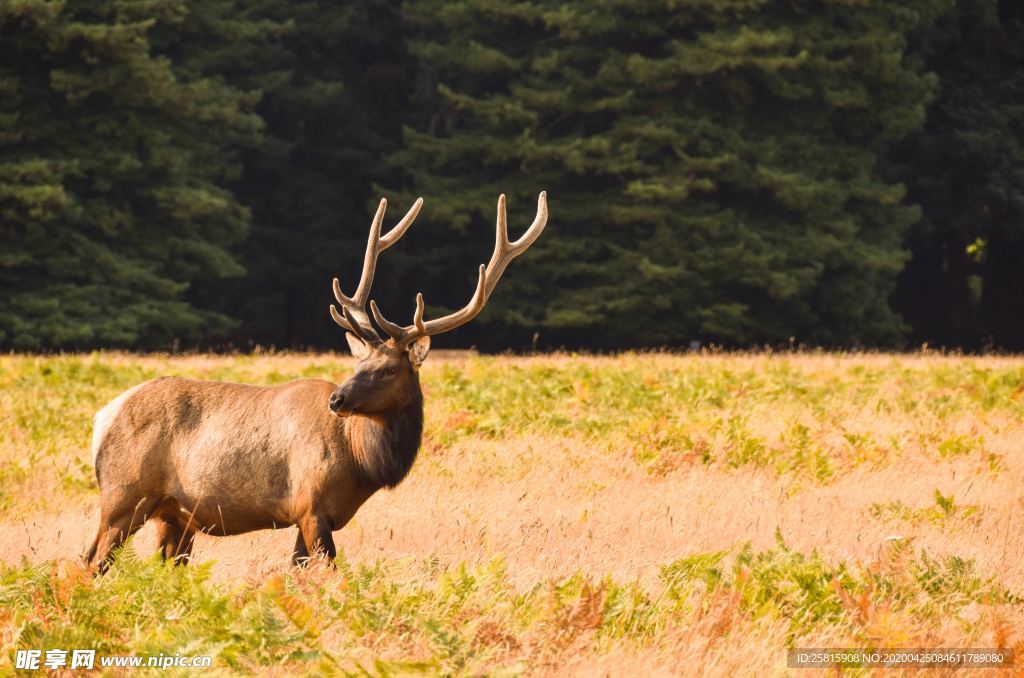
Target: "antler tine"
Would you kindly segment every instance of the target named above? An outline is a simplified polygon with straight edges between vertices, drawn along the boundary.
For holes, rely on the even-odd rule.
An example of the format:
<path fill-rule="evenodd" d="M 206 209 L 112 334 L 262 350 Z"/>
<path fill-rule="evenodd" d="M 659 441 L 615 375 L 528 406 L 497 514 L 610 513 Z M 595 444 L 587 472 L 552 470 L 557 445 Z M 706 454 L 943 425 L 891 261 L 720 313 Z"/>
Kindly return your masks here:
<path fill-rule="evenodd" d="M 339 280 L 334 277 L 332 286 L 335 297 L 342 308 L 341 315 L 332 304 L 330 310 L 332 317 L 338 325 L 354 333 L 365 342 L 373 344 L 381 344 L 382 340 L 373 327 L 365 310 L 366 303 L 373 282 L 378 256 L 402 237 L 418 215 L 423 203 L 422 198 L 418 198 L 400 222 L 382 237 L 380 231 L 387 205 L 386 199 L 382 198 L 370 227 L 360 281 L 353 297 L 348 297 L 341 292 Z"/>
<path fill-rule="evenodd" d="M 389 321 L 383 317 L 374 300 L 369 303 L 375 320 L 395 341 L 399 348 L 404 349 L 421 336 L 431 336 L 453 330 L 475 318 L 486 304 L 486 267 L 480 264 L 478 281 L 474 294 L 469 303 L 458 311 L 438 319 L 427 321 L 423 321 L 424 301 L 422 293 L 417 293 L 417 307 L 415 312 L 413 325 L 403 327 Z"/>
<path fill-rule="evenodd" d="M 376 322 L 387 334 L 398 342 L 413 328 L 406 328 L 390 321 L 383 317 L 378 308 L 375 300 L 371 300 L 370 305 L 371 311 Z"/>
<path fill-rule="evenodd" d="M 355 302 L 360 308 L 364 308 L 374 278 L 377 259 L 380 249 L 380 231 L 387 204 L 386 198 L 382 198 L 370 227 L 364 259 L 361 277 L 355 293 L 351 300 Z"/>
<path fill-rule="evenodd" d="M 499 195 L 497 210 L 496 240 L 493 254 L 487 266 L 487 280 L 486 297 L 489 297 L 510 261 L 521 254 L 532 245 L 541 234 L 546 226 L 548 214 L 546 191 L 539 194 L 537 211 L 534 221 L 524 234 L 514 242 L 508 241 L 507 228 L 506 199 L 504 194 Z"/>
<path fill-rule="evenodd" d="M 335 294 L 341 304 L 342 311 L 340 314 L 334 304 L 329 305 L 329 311 L 332 318 L 340 327 L 355 334 L 365 341 L 364 335 L 366 328 L 354 320 L 349 321 L 351 317 L 347 309 L 349 308 L 344 301 L 341 301 L 342 298 L 348 299 L 342 294 L 340 294 L 340 289 L 338 288 L 337 279 L 334 279 L 334 286 Z M 378 335 L 376 342 L 381 341 Z M 356 328 L 357 324 L 359 327 L 358 331 Z"/>
<path fill-rule="evenodd" d="M 374 300 L 370 302 L 371 311 L 377 323 L 401 346 L 406 346 L 417 338 L 426 334 L 423 318 L 424 308 L 424 299 L 422 293 L 417 293 L 416 300 L 416 308 L 413 325 L 405 327 L 400 326 L 384 318 Z M 411 336 L 414 332 L 416 336 Z"/>
<path fill-rule="evenodd" d="M 423 200 L 421 196 L 414 203 L 400 222 L 385 235 L 380 238 L 380 251 L 386 250 L 404 235 L 406 231 L 417 217 L 423 205 Z"/>
<path fill-rule="evenodd" d="M 477 286 L 471 301 L 461 310 L 438 319 L 427 321 L 423 320 L 424 305 L 422 293 L 417 294 L 417 305 L 413 325 L 402 327 L 385 319 L 374 301 L 370 302 L 371 311 L 376 322 L 395 342 L 399 348 L 404 349 L 421 336 L 430 336 L 452 330 L 470 321 L 480 313 L 508 264 L 532 245 L 541 234 L 546 225 L 548 216 L 546 192 L 540 192 L 538 199 L 538 208 L 534 221 L 524 234 L 514 242 L 509 242 L 507 230 L 506 199 L 504 194 L 499 196 L 497 209 L 496 240 L 493 254 L 487 266 L 480 265 Z"/>
<path fill-rule="evenodd" d="M 422 317 L 421 294 L 418 295 L 417 322 L 417 332 L 421 331 L 424 335 L 431 336 L 452 330 L 470 321 L 482 310 L 486 303 L 486 296 L 485 289 L 487 278 L 485 265 L 480 265 L 478 282 L 473 296 L 468 305 L 456 312 L 437 319 L 423 322 Z"/>
<path fill-rule="evenodd" d="M 330 308 L 331 316 L 337 324 L 350 331 L 358 337 L 365 343 L 373 345 L 382 341 L 375 331 L 369 331 L 354 319 L 347 307 L 342 307 L 342 315 L 340 317 L 333 304 Z"/>

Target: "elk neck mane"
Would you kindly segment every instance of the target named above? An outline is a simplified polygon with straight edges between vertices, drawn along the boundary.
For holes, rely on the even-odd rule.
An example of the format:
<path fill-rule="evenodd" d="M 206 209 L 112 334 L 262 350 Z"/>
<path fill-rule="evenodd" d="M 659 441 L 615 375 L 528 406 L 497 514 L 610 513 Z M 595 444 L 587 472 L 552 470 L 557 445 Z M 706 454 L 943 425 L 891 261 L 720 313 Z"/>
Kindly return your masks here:
<path fill-rule="evenodd" d="M 415 461 L 421 442 L 423 426 L 423 396 L 418 391 L 412 401 L 382 415 L 375 416 L 353 415 L 346 422 L 352 452 L 364 481 L 376 489 L 382 487 L 393 488 L 405 478 Z"/>

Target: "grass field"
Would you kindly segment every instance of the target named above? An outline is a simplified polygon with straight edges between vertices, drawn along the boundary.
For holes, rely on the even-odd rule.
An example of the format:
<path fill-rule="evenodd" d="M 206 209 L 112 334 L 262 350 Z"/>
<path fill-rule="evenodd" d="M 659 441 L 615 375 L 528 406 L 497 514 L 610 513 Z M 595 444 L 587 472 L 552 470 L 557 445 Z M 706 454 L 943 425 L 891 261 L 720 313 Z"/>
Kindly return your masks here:
<path fill-rule="evenodd" d="M 119 392 L 150 377 L 173 374 L 267 385 L 310 375 L 340 381 L 351 371 L 352 360 L 341 355 L 150 356 L 98 354 L 56 357 L 0 356 L 0 676 L 12 672 L 16 648 L 93 648 L 101 654 L 184 654 L 213 656 L 213 673 L 341 673 L 372 674 L 785 675 L 787 647 L 1004 647 L 1024 651 L 1024 358 L 818 354 L 495 358 L 433 355 L 423 368 L 427 429 L 417 465 L 402 486 L 375 494 L 337 538 L 338 567 L 289 568 L 294 528 L 228 538 L 198 537 L 193 566 L 172 569 L 150 555 L 156 546 L 148 527 L 135 537 L 109 575 L 96 580 L 76 562 L 95 531 L 97 490 L 88 447 L 93 413 Z"/>

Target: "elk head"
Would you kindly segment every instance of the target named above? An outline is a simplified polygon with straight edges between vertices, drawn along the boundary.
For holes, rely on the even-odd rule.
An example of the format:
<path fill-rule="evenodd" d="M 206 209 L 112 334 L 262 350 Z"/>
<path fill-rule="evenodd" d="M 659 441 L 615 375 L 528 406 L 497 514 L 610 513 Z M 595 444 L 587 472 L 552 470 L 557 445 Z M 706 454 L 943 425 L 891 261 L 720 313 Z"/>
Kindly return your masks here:
<path fill-rule="evenodd" d="M 373 416 L 412 403 L 421 397 L 418 372 L 429 351 L 431 336 L 452 330 L 470 321 L 482 310 L 509 262 L 530 247 L 543 231 L 548 217 L 546 192 L 540 192 L 535 219 L 524 235 L 514 242 L 508 240 L 505 195 L 498 196 L 496 239 L 490 262 L 485 266 L 480 264 L 476 289 L 469 303 L 457 312 L 432 320 L 424 320 L 424 301 L 422 293 L 417 294 L 413 324 L 402 327 L 385 319 L 374 300 L 369 300 L 370 310 L 376 323 L 390 337 L 385 341 L 371 323 L 366 308 L 379 254 L 399 240 L 415 219 L 423 204 L 422 198 L 417 200 L 402 220 L 386 234 L 381 237 L 381 228 L 387 201 L 382 199 L 370 228 L 361 279 L 354 295 L 350 298 L 342 293 L 338 279 L 333 279 L 333 290 L 341 311 L 332 304 L 329 311 L 336 323 L 347 331 L 346 336 L 350 349 L 358 361 L 355 375 L 330 394 L 328 405 L 330 410 L 341 417 L 357 413 Z"/>

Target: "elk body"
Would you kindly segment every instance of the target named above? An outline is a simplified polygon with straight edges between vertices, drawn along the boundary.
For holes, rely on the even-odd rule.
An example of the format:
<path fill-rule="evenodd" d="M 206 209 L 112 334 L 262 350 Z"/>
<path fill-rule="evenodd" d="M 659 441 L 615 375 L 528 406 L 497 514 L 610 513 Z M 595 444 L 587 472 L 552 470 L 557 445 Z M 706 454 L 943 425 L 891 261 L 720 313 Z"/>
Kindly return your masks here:
<path fill-rule="evenodd" d="M 342 295 L 337 278 L 332 285 L 342 311 L 331 305 L 331 316 L 342 327 L 357 364 L 355 375 L 341 385 L 317 379 L 305 379 L 270 387 L 174 378 L 159 378 L 131 388 L 100 410 L 95 419 L 92 450 L 100 492 L 100 525 L 85 560 L 105 571 L 112 551 L 147 521 L 155 521 L 162 555 L 182 563 L 190 557 L 196 531 L 220 536 L 294 525 L 299 528 L 292 559 L 298 565 L 318 551 L 333 559 L 336 553 L 332 532 L 342 528 L 369 497 L 382 487 L 394 487 L 407 475 L 416 457 L 423 427 L 423 401 L 418 372 L 429 351 L 430 337 L 467 323 L 481 311 L 508 263 L 539 238 L 547 219 L 546 195 L 540 194 L 536 219 L 519 241 L 508 241 L 504 196 L 499 197 L 495 248 L 488 266 L 480 266 L 477 287 L 468 306 L 448 316 L 424 321 L 423 294 L 418 294 L 413 324 L 403 327 L 386 320 L 371 300 L 371 315 L 390 338 L 383 340 L 365 312 L 378 255 L 403 236 L 423 205 L 419 199 L 396 227 L 380 236 L 386 201 L 382 199 L 371 226 L 360 282 L 353 297 Z"/>

